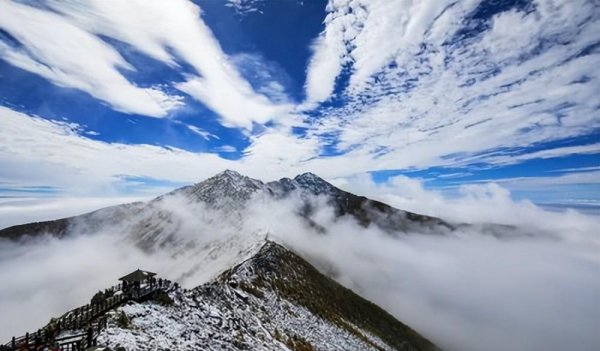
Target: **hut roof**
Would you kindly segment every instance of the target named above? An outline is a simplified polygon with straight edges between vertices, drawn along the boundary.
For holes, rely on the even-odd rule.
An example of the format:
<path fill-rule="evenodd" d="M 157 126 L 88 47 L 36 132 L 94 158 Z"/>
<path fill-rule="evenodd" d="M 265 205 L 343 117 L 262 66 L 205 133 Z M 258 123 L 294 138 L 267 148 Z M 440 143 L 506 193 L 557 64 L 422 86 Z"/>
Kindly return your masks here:
<path fill-rule="evenodd" d="M 118 279 L 121 281 L 134 282 L 141 282 L 147 279 L 156 275 L 156 273 L 145 271 L 143 271 L 139 269 L 137 269 L 137 270 L 124 276 Z"/>

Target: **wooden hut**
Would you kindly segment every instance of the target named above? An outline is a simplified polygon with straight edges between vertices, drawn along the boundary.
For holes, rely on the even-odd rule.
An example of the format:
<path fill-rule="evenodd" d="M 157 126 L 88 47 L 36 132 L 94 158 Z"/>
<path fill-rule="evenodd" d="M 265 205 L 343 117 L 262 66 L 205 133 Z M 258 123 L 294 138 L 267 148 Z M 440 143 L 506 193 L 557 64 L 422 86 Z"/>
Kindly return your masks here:
<path fill-rule="evenodd" d="M 155 273 L 138 269 L 137 270 L 126 275 L 118 279 L 120 280 L 120 281 L 129 283 L 133 283 L 137 282 L 142 283 L 147 281 L 151 278 L 157 275 Z"/>

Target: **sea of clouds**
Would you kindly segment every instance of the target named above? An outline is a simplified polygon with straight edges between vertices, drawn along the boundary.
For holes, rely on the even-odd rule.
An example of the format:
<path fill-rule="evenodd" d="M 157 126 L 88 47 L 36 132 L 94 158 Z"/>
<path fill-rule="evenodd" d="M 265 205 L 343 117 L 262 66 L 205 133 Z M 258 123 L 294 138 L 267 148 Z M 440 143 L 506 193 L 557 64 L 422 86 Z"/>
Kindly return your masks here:
<path fill-rule="evenodd" d="M 0 341 L 7 341 L 11 336 L 34 330 L 67 310 L 86 303 L 97 290 L 113 285 L 119 277 L 139 267 L 179 281 L 188 288 L 198 285 L 249 255 L 265 237 L 284 244 L 344 285 L 377 304 L 436 343 L 445 350 L 597 350 L 600 344 L 597 328 L 600 322 L 600 237 L 596 232 L 600 217 L 582 214 L 575 211 L 549 212 L 527 201 L 514 201 L 507 190 L 495 184 L 474 185 L 461 188 L 458 196 L 449 197 L 439 192 L 425 189 L 419 181 L 398 176 L 385 183 L 374 184 L 369 178 L 357 177 L 337 181 L 342 188 L 383 201 L 400 208 L 443 218 L 453 223 L 493 223 L 509 225 L 498 236 L 483 233 L 476 224 L 442 235 L 414 232 L 407 235 L 391 235 L 373 226 L 365 228 L 350 218 L 337 218 L 324 198 L 312 199 L 312 221 L 326 230 L 323 234 L 317 231 L 299 214 L 302 204 L 297 197 L 276 201 L 260 197 L 249 202 L 245 209 L 223 212 L 177 197 L 168 198 L 133 217 L 104 226 L 98 229 L 75 231 L 71 236 L 61 239 L 44 236 L 18 242 L 0 241 Z M 151 234 L 140 229 L 148 226 L 154 228 Z"/>

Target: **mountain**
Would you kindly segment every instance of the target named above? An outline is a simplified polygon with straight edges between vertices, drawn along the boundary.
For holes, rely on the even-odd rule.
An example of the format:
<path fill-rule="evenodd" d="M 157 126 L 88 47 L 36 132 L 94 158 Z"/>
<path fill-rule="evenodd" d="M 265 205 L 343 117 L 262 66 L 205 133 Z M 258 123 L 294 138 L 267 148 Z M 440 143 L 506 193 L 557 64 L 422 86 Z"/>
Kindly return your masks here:
<path fill-rule="evenodd" d="M 265 183 L 230 170 L 226 170 L 197 184 L 183 187 L 149 201 L 113 206 L 82 215 L 57 220 L 19 225 L 0 230 L 0 237 L 17 241 L 46 235 L 61 238 L 102 234 L 109 235 L 116 244 L 132 244 L 148 253 L 158 252 L 167 256 L 187 260 L 189 264 L 179 265 L 177 270 L 170 272 L 174 279 L 194 286 L 207 281 L 249 256 L 263 241 L 273 226 L 280 231 L 288 231 L 286 221 L 301 219 L 305 230 L 312 230 L 316 235 L 327 234 L 327 225 L 322 224 L 321 211 L 324 206 L 331 212 L 335 221 L 351 220 L 365 227 L 375 226 L 394 236 L 403 235 L 410 232 L 440 234 L 452 230 L 453 226 L 442 220 L 397 209 L 383 203 L 349 193 L 340 189 L 311 173 L 304 173 L 292 179 L 284 178 L 277 181 Z"/>
<path fill-rule="evenodd" d="M 185 349 L 184 344 L 197 349 L 243 349 L 285 350 L 284 345 L 292 350 L 333 349 L 362 350 L 424 350 L 433 348 L 432 344 L 379 308 L 322 274 L 301 257 L 270 240 L 272 225 L 277 224 L 276 231 L 292 230 L 294 225 L 313 231 L 312 235 L 328 235 L 319 212 L 324 205 L 334 221 L 350 220 L 365 227 L 377 226 L 391 235 L 402 235 L 416 228 L 422 233 L 436 233 L 451 230 L 452 226 L 441 220 L 400 210 L 379 202 L 343 191 L 311 173 L 267 183 L 247 177 L 233 171 L 224 171 L 200 183 L 180 188 L 149 201 L 109 207 L 82 215 L 57 220 L 15 226 L 0 230 L 0 237 L 25 243 L 31 238 L 57 237 L 60 241 L 79 236 L 100 236 L 116 245 L 131 245 L 131 250 L 141 250 L 174 263 L 164 265 L 163 274 L 195 290 L 169 290 L 168 307 L 155 302 L 139 303 L 130 302 L 109 313 L 114 317 L 98 338 L 107 345 L 127 344 L 127 349 L 145 349 L 159 345 L 159 349 Z M 134 329 L 118 321 L 124 312 Z"/>
<path fill-rule="evenodd" d="M 105 223 L 105 218 L 112 218 L 112 221 L 118 222 L 130 217 L 141 211 L 147 205 L 141 202 L 132 203 L 112 206 L 78 216 L 71 217 L 54 220 L 30 223 L 8 227 L 0 230 L 0 238 L 4 238 L 12 240 L 17 240 L 29 236 L 37 236 L 45 234 L 51 235 L 60 238 L 67 236 L 71 233 L 78 223 L 85 223 L 86 227 L 81 226 L 77 229 L 86 229 L 86 232 L 92 232 L 102 227 Z"/>
<path fill-rule="evenodd" d="M 366 227 L 373 224 L 390 233 L 404 233 L 415 230 L 420 232 L 435 233 L 446 230 L 453 230 L 452 225 L 438 218 L 418 214 L 397 209 L 384 203 L 344 191 L 327 182 L 313 173 L 305 173 L 295 177 L 294 179 L 284 178 L 278 181 L 267 183 L 267 185 L 277 197 L 286 197 L 293 193 L 299 193 L 305 198 L 312 196 L 324 196 L 328 198 L 328 203 L 333 206 L 338 217 L 349 215 L 356 219 L 360 224 Z M 308 202 L 304 215 L 310 215 L 311 209 Z"/>
<path fill-rule="evenodd" d="M 375 225 L 389 233 L 395 235 L 412 231 L 431 233 L 438 233 L 452 230 L 455 226 L 438 218 L 418 214 L 394 208 L 386 204 L 347 192 L 336 187 L 314 174 L 306 173 L 299 175 L 292 179 L 286 178 L 267 183 L 244 176 L 234 171 L 226 170 L 202 182 L 180 188 L 145 203 L 136 203 L 114 206 L 78 216 L 56 220 L 17 225 L 0 230 L 0 237 L 16 240 L 23 237 L 45 234 L 60 237 L 67 235 L 71 232 L 86 233 L 128 222 L 133 218 L 139 218 L 138 231 L 149 240 L 153 235 L 157 240 L 160 233 L 164 237 L 169 237 L 159 223 L 153 223 L 148 217 L 159 218 L 169 223 L 173 216 L 161 205 L 176 197 L 184 199 L 188 203 L 182 205 L 203 204 L 211 210 L 219 210 L 224 218 L 244 208 L 248 201 L 258 197 L 269 198 L 275 201 L 294 197 L 303 202 L 299 212 L 310 224 L 315 207 L 311 200 L 318 197 L 325 198 L 328 204 L 334 208 L 336 217 L 350 216 L 363 226 Z"/>
<path fill-rule="evenodd" d="M 183 289 L 176 285 L 165 284 L 142 300 L 123 299 L 73 327 L 64 328 L 52 340 L 74 343 L 79 334 L 84 343 L 88 332 L 96 340 L 97 346 L 128 350 L 287 350 L 303 351 L 314 350 L 438 350 L 433 344 L 374 304 L 362 298 L 324 275 L 292 251 L 274 242 L 265 240 L 248 259 L 230 268 L 214 279 L 191 290 Z M 111 292 L 117 296 L 124 293 L 120 290 Z M 68 321 L 70 312 L 61 317 Z M 60 320 L 55 320 L 48 325 L 56 325 Z"/>

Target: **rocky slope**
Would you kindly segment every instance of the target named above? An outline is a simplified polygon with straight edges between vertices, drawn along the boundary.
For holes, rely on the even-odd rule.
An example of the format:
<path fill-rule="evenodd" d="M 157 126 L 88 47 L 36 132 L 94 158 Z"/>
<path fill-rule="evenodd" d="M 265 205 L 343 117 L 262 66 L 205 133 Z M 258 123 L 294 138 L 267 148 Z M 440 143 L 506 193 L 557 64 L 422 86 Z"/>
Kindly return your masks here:
<path fill-rule="evenodd" d="M 99 343 L 114 348 L 122 346 L 129 350 L 297 350 L 434 350 L 435 346 L 411 329 L 398 321 L 381 309 L 321 274 L 313 267 L 294 253 L 275 243 L 267 241 L 252 257 L 221 274 L 217 279 L 191 290 L 177 290 L 169 293 L 170 300 L 162 298 L 160 303 L 152 300 L 142 303 L 130 303 L 111 312 L 107 330 L 102 331 L 98 339 Z"/>

